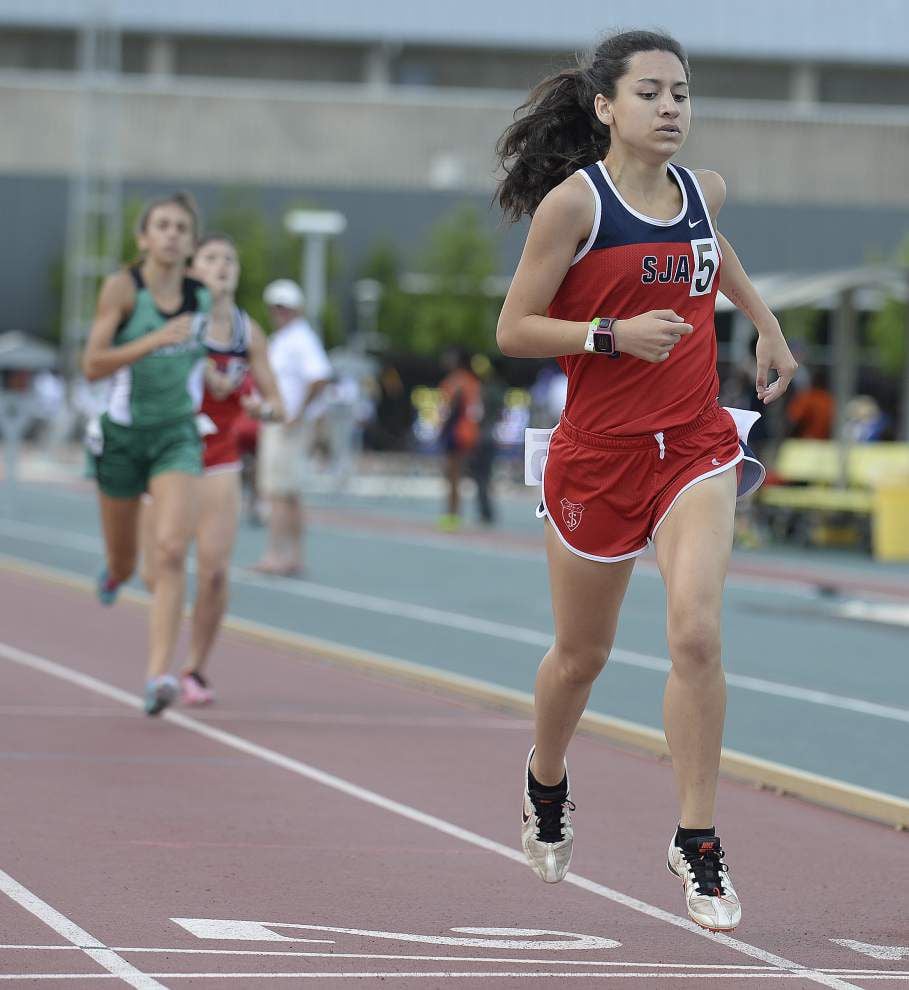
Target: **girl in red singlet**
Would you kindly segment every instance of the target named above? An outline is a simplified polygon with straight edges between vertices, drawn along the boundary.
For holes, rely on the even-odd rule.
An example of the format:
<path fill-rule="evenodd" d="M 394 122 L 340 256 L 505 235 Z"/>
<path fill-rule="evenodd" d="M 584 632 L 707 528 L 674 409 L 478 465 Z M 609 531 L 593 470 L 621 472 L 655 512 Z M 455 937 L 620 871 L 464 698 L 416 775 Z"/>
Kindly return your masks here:
<path fill-rule="evenodd" d="M 257 419 L 282 420 L 283 414 L 281 399 L 268 359 L 264 332 L 248 314 L 237 307 L 234 299 L 240 273 L 239 257 L 233 241 L 226 235 L 210 234 L 200 242 L 193 259 L 192 273 L 211 291 L 212 307 L 205 341 L 208 357 L 201 409 L 203 426 L 203 472 L 195 531 L 197 570 L 190 651 L 180 677 L 181 699 L 188 705 L 209 704 L 215 698 L 204 671 L 228 602 L 228 574 L 239 518 L 241 501 L 240 478 L 242 459 L 237 428 L 244 412 Z M 143 555 L 143 580 L 151 587 L 154 582 L 150 555 Z M 153 503 L 145 505 L 143 524 L 147 531 L 154 514 Z M 248 382 L 250 378 L 257 391 L 250 392 Z"/>
<path fill-rule="evenodd" d="M 712 930 L 732 930 L 742 915 L 713 820 L 725 709 L 725 681 L 721 662 L 720 607 L 731 547 L 737 483 L 744 455 L 732 416 L 718 405 L 714 303 L 719 288 L 750 318 L 758 330 L 756 390 L 764 404 L 783 395 L 797 367 L 774 316 L 757 294 L 727 240 L 715 229 L 726 183 L 713 171 L 693 171 L 673 163 L 687 135 L 691 118 L 688 59 L 678 42 L 664 35 L 634 30 L 602 41 L 587 63 L 547 79 L 536 88 L 497 148 L 506 174 L 498 198 L 510 219 L 533 216 L 526 246 L 500 316 L 496 339 L 505 355 L 557 359 L 569 378 L 567 403 L 544 464 L 540 514 L 544 516 L 556 637 L 539 670 L 536 685 L 536 733 L 525 771 L 522 846 L 532 868 L 548 883 L 564 878 L 574 841 L 565 754 L 594 682 L 609 655 L 635 558 L 652 543 L 668 594 L 667 629 L 672 665 L 664 697 L 664 723 L 677 783 L 681 815 L 669 847 L 668 866 L 683 884 L 689 917 Z"/>

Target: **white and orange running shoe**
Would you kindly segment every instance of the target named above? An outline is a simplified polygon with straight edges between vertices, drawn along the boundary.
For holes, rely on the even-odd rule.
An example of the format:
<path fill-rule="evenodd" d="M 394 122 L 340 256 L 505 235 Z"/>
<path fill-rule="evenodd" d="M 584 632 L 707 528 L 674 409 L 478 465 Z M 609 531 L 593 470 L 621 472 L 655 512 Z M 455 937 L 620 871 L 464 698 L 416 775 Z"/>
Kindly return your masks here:
<path fill-rule="evenodd" d="M 529 768 L 533 752 L 531 748 L 525 767 L 523 782 L 523 800 L 521 836 L 523 849 L 529 865 L 545 883 L 556 883 L 562 880 L 568 871 L 572 852 L 573 838 L 571 813 L 576 807 L 569 799 L 567 767 L 565 779 L 566 786 L 564 794 L 538 791 L 529 787 Z"/>
<path fill-rule="evenodd" d="M 718 836 L 703 835 L 689 838 L 681 848 L 675 845 L 675 835 L 670 843 L 667 864 L 669 871 L 682 881 L 688 916 L 697 924 L 712 931 L 731 931 L 741 922 L 741 905 L 729 876 L 728 867 L 723 860 L 725 855 Z"/>

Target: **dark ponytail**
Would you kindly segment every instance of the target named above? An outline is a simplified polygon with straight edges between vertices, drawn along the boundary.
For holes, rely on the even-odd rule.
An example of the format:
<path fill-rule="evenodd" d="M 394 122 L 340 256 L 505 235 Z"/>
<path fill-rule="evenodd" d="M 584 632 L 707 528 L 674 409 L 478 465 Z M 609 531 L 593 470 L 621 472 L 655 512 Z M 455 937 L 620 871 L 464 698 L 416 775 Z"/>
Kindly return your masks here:
<path fill-rule="evenodd" d="M 588 59 L 580 60 L 577 67 L 564 70 L 540 82 L 515 114 L 515 119 L 496 144 L 496 155 L 506 176 L 499 184 L 496 197 L 507 219 L 517 221 L 525 214 L 532 215 L 546 194 L 575 171 L 603 158 L 609 150 L 610 129 L 597 118 L 593 105 L 597 93 L 614 99 L 617 81 L 626 73 L 631 56 L 640 52 L 665 51 L 676 55 L 684 68 L 686 79 L 691 78 L 687 57 L 680 43 L 666 34 L 644 31 L 630 31 L 610 36 L 602 42 Z"/>

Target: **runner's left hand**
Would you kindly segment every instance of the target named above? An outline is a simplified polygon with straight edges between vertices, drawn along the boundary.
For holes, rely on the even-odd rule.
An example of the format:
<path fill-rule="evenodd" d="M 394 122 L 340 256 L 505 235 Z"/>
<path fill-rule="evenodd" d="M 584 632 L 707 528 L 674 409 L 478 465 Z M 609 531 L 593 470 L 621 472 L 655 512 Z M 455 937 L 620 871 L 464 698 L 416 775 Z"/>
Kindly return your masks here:
<path fill-rule="evenodd" d="M 275 422 L 279 421 L 271 405 L 263 400 L 258 394 L 249 394 L 241 396 L 241 404 L 245 412 L 252 418 L 261 420 L 267 422 Z"/>
<path fill-rule="evenodd" d="M 760 334 L 756 348 L 756 391 L 758 399 L 766 405 L 776 400 L 785 393 L 798 368 L 797 364 L 781 332 Z M 776 370 L 778 377 L 768 385 L 768 377 L 771 369 Z"/>

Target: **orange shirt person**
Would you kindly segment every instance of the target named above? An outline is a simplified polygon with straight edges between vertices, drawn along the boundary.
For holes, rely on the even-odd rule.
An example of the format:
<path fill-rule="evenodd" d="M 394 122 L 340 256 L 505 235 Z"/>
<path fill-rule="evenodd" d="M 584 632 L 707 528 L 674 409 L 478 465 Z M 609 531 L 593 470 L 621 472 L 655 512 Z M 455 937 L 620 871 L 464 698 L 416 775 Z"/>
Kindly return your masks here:
<path fill-rule="evenodd" d="M 446 405 L 440 438 L 445 456 L 445 475 L 448 487 L 446 513 L 440 521 L 440 527 L 448 532 L 458 530 L 460 523 L 460 482 L 467 456 L 476 444 L 479 434 L 479 424 L 482 414 L 481 383 L 471 369 L 469 356 L 465 351 L 455 350 L 445 355 L 445 364 L 450 369 L 438 386 Z"/>
<path fill-rule="evenodd" d="M 791 435 L 796 438 L 823 440 L 830 439 L 833 433 L 836 405 L 834 397 L 827 388 L 826 375 L 823 370 L 816 370 L 812 376 L 811 385 L 795 394 L 787 406 L 786 415 L 789 421 Z"/>

